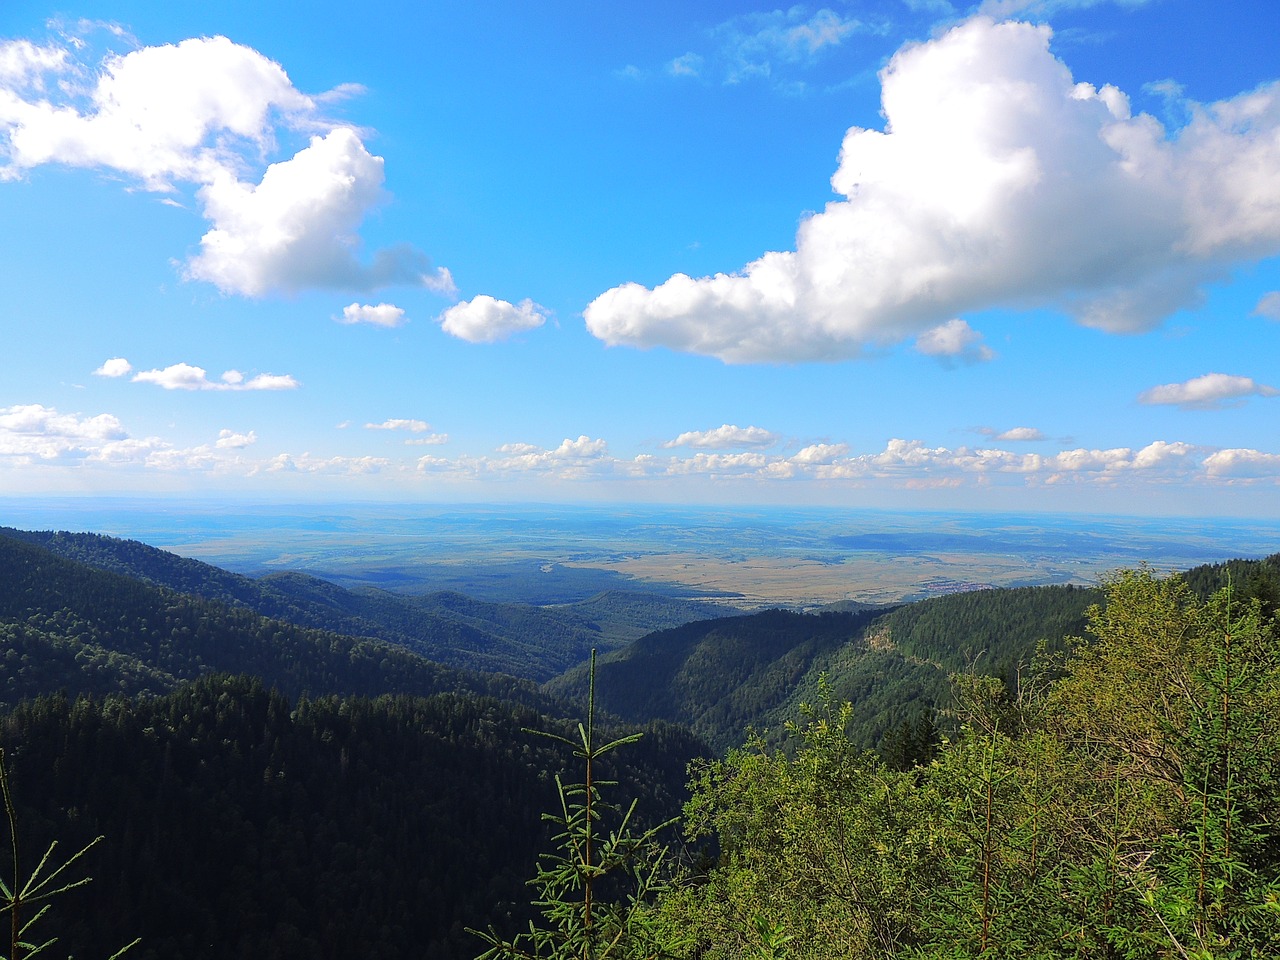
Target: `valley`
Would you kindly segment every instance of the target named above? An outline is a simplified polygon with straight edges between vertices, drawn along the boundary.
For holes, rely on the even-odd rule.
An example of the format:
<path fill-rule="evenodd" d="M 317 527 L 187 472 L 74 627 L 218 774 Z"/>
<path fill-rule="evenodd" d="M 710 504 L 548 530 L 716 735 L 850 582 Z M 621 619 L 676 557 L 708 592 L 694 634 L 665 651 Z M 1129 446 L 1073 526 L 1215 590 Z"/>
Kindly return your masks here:
<path fill-rule="evenodd" d="M 346 586 L 372 586 L 402 592 L 453 590 L 490 601 L 554 604 L 579 601 L 605 589 L 625 589 L 732 604 L 742 609 L 810 609 L 842 601 L 896 603 L 979 586 L 1009 587 L 1048 584 L 1091 584 L 1118 567 L 1147 563 L 1157 571 L 1173 571 L 1199 563 L 1268 555 L 1280 541 L 1280 522 L 1270 520 L 952 513 L 835 509 L 545 505 L 261 504 L 238 502 L 0 498 L 0 514 L 10 525 L 32 529 L 83 529 L 138 540 L 245 574 L 298 570 Z"/>

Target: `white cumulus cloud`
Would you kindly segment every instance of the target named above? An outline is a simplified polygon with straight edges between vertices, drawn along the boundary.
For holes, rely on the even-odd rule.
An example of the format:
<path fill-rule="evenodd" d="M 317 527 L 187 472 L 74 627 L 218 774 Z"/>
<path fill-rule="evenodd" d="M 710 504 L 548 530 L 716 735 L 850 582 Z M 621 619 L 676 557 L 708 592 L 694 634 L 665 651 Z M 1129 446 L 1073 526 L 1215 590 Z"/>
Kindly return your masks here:
<path fill-rule="evenodd" d="M 994 352 L 982 342 L 982 334 L 975 330 L 963 319 L 954 318 L 924 332 L 916 340 L 915 347 L 918 352 L 947 361 L 958 361 L 966 363 L 988 362 L 994 358 Z"/>
<path fill-rule="evenodd" d="M 327 121 L 318 113 L 322 104 L 352 92 L 347 86 L 313 98 L 296 89 L 282 67 L 252 48 L 216 36 L 142 48 L 93 63 L 78 62 L 84 41 L 39 48 L 24 40 L 0 44 L 0 179 L 17 179 L 39 166 L 53 164 L 110 171 L 136 180 L 144 189 L 169 194 L 182 185 L 193 185 L 205 216 L 213 224 L 200 241 L 200 251 L 182 268 L 185 278 L 210 282 L 226 293 L 254 297 L 312 287 L 339 287 L 366 291 L 390 284 L 414 284 L 452 295 L 455 287 L 446 269 L 433 269 L 424 254 L 404 244 L 375 251 L 367 262 L 361 259 L 357 230 L 367 212 L 382 200 L 383 159 L 370 154 L 354 129 Z M 277 148 L 277 132 L 312 133 L 309 144 L 291 158 L 269 165 L 257 183 L 250 174 Z M 64 74 L 96 77 L 94 84 L 45 83 Z"/>
<path fill-rule="evenodd" d="M 243 449 L 257 442 L 256 433 L 252 430 L 247 433 L 237 433 L 229 429 L 223 429 L 219 432 L 219 436 L 214 445 L 220 449 Z"/>
<path fill-rule="evenodd" d="M 437 319 L 446 333 L 473 343 L 488 343 L 500 341 L 520 332 L 534 329 L 545 323 L 549 311 L 528 299 L 515 304 L 486 295 L 479 295 L 468 301 L 464 301 L 445 310 Z"/>
<path fill-rule="evenodd" d="M 1186 408 L 1213 409 L 1241 401 L 1250 396 L 1270 397 L 1280 395 L 1280 390 L 1257 382 L 1248 377 L 1215 373 L 1209 373 L 1182 383 L 1174 383 L 1157 386 L 1145 391 L 1139 395 L 1139 402 L 1151 405 L 1176 405 Z"/>
<path fill-rule="evenodd" d="M 119 419 L 109 413 L 88 417 L 78 414 L 66 414 L 40 404 L 24 404 L 0 409 L 0 457 L 11 458 L 21 462 L 46 462 L 90 456 L 109 444 L 126 440 L 128 435 Z"/>
<path fill-rule="evenodd" d="M 353 303 L 343 308 L 343 312 L 339 322 L 347 324 L 365 323 L 380 327 L 393 328 L 401 325 L 407 322 L 404 310 L 392 304 L 386 302 L 375 305 L 364 305 L 357 303 Z"/>
<path fill-rule="evenodd" d="M 233 369 L 224 372 L 219 381 L 209 381 L 207 372 L 204 368 L 181 362 L 164 368 L 137 372 L 131 382 L 151 383 L 168 390 L 209 391 L 268 391 L 296 389 L 300 384 L 290 375 L 260 374 L 246 380 L 242 373 Z"/>
<path fill-rule="evenodd" d="M 26 40 L 0 42 L 0 82 L 7 86 L 22 87 L 34 85 L 38 91 L 44 89 L 43 76 L 48 73 L 56 74 L 61 72 L 67 60 L 67 51 L 54 45 L 38 46 Z"/>
<path fill-rule="evenodd" d="M 1011 442 L 1040 441 L 1045 439 L 1044 435 L 1039 429 L 1030 427 L 1015 427 L 996 434 L 996 441 Z"/>
<path fill-rule="evenodd" d="M 1205 458 L 1204 466 L 1208 474 L 1213 477 L 1227 479 L 1249 479 L 1280 480 L 1280 454 L 1273 454 L 1251 449 L 1242 449 L 1236 448 L 1217 451 Z"/>
<path fill-rule="evenodd" d="M 1147 331 L 1175 310 L 1196 303 L 1199 286 L 1234 264 L 1280 252 L 1280 84 L 1271 83 L 1217 104 L 1192 105 L 1189 124 L 1172 134 L 1150 115 L 1133 116 L 1124 92 L 1076 82 L 1067 66 L 1049 51 L 1049 27 L 974 18 L 927 42 L 903 47 L 881 72 L 884 130 L 849 129 L 831 185 L 841 197 L 801 223 L 794 251 L 768 252 L 741 270 L 698 279 L 680 273 L 652 289 L 631 282 L 601 293 L 584 312 L 589 331 L 609 344 L 667 347 L 742 362 L 834 360 L 858 355 L 865 347 L 913 337 L 967 312 L 1000 305 L 1057 308 L 1086 325 L 1113 332 Z"/>
<path fill-rule="evenodd" d="M 843 443 L 836 444 L 824 443 L 819 443 L 804 447 L 791 457 L 791 462 L 808 465 L 829 464 L 837 458 L 846 456 L 850 449 L 848 445 Z"/>
<path fill-rule="evenodd" d="M 749 426 L 744 428 L 729 424 L 725 424 L 720 427 L 704 431 L 687 431 L 662 445 L 666 448 L 684 447 L 707 448 L 762 447 L 771 446 L 779 440 L 775 433 L 756 426 Z"/>
<path fill-rule="evenodd" d="M 259 296 L 274 290 L 293 292 L 303 288 L 327 287 L 369 290 L 392 284 L 434 285 L 446 290 L 452 285 L 441 272 L 433 273 L 427 256 L 406 245 L 379 250 L 368 265 L 358 260 L 356 230 L 368 209 L 380 201 L 384 161 L 370 154 L 354 131 L 342 127 L 312 138 L 310 144 L 289 160 L 270 165 L 257 185 L 240 181 L 229 171 L 220 171 L 199 192 L 206 214 L 215 226 L 201 238 L 201 252 L 186 265 L 186 277 L 211 282 L 225 292 Z"/>
<path fill-rule="evenodd" d="M 117 378 L 125 376 L 132 372 L 132 365 L 124 358 L 109 358 L 100 367 L 92 371 L 93 375 L 109 378 Z"/>

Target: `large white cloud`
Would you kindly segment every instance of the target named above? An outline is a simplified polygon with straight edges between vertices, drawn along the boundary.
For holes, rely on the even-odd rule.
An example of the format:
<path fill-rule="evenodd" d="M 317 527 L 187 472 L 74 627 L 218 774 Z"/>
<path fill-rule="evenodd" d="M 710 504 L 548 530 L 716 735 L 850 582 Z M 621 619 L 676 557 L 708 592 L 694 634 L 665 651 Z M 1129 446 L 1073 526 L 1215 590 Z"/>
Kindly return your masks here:
<path fill-rule="evenodd" d="M 73 85 L 57 99 L 24 100 L 9 90 L 0 91 L 0 129 L 7 129 L 6 165 L 11 175 L 48 163 L 87 167 L 106 167 L 138 177 L 148 189 L 167 190 L 175 180 L 206 182 L 215 173 L 240 162 L 232 137 L 263 151 L 272 144 L 273 113 L 306 115 L 315 103 L 295 89 L 282 68 L 254 50 L 219 36 L 139 49 L 123 56 L 110 56 L 103 62 L 96 85 L 82 97 Z M 72 68 L 71 50 L 45 68 L 59 72 Z"/>
<path fill-rule="evenodd" d="M 900 341 L 970 311 L 999 305 L 1057 308 L 1088 325 L 1113 332 L 1142 332 L 1196 299 L 1198 287 L 1231 263 L 1280 252 L 1280 85 L 1273 83 L 1218 104 L 1192 106 L 1191 122 L 1173 136 L 1151 115 L 1132 116 L 1126 95 L 1113 87 L 1076 83 L 1066 65 L 1049 52 L 1050 28 L 976 17 L 934 40 L 901 49 L 881 73 L 885 130 L 849 129 L 831 185 L 843 197 L 801 223 L 794 251 L 767 253 L 738 272 L 697 279 L 679 273 L 652 290 L 633 282 L 605 291 L 584 312 L 589 331 L 609 344 L 668 348 L 715 356 L 729 362 L 832 360 L 858 355 L 866 345 Z"/>
<path fill-rule="evenodd" d="M 451 294 L 454 286 L 446 271 L 432 269 L 425 255 L 405 245 L 376 251 L 366 263 L 359 258 L 358 228 L 366 213 L 382 199 L 383 159 L 370 154 L 354 129 L 324 121 L 318 112 L 321 103 L 344 91 L 313 97 L 297 91 L 282 67 L 257 51 L 221 36 L 143 48 L 90 65 L 78 63 L 73 46 L 36 47 L 26 40 L 0 43 L 0 179 L 16 179 L 40 165 L 53 164 L 108 170 L 137 180 L 146 190 L 170 192 L 179 184 L 192 184 L 212 228 L 202 237 L 200 253 L 185 265 L 184 277 L 214 283 L 222 292 L 255 296 L 310 287 L 337 287 L 366 290 L 397 283 L 420 285 Z M 258 183 L 250 176 L 277 147 L 278 132 L 312 133 L 311 142 L 290 159 L 269 165 Z M 76 82 L 81 75 L 97 75 L 91 86 Z"/>
<path fill-rule="evenodd" d="M 215 225 L 201 240 L 201 252 L 187 264 L 186 277 L 209 281 L 224 291 L 259 296 L 273 290 L 294 291 L 311 286 L 369 290 L 392 284 L 422 285 L 449 292 L 454 288 L 447 271 L 433 271 L 427 256 L 406 245 L 382 249 L 365 265 L 356 256 L 356 231 L 367 210 L 379 201 L 383 179 L 383 159 L 370 154 L 354 131 L 342 127 L 316 137 L 290 160 L 270 165 L 257 185 L 240 181 L 228 171 L 220 171 L 199 192 L 207 215 Z"/>

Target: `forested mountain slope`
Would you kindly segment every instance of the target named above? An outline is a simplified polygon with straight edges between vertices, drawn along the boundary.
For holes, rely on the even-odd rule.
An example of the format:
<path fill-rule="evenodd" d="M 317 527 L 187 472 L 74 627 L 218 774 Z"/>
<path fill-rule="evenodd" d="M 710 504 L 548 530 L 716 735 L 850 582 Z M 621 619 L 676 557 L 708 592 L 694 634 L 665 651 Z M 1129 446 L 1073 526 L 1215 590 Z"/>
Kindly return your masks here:
<path fill-rule="evenodd" d="M 977 591 L 928 599 L 887 611 L 805 614 L 777 611 L 694 624 L 653 634 L 600 660 L 598 693 L 602 707 L 636 723 L 658 718 L 686 724 L 720 750 L 740 743 L 749 726 L 779 734 L 783 723 L 797 715 L 801 703 L 817 699 L 819 677 L 825 675 L 835 696 L 855 705 L 848 732 L 856 744 L 877 747 L 886 735 L 949 699 L 948 675 L 968 670 L 1005 676 L 1031 660 L 1041 639 L 1060 647 L 1063 637 L 1083 633 L 1086 608 L 1102 599 L 1099 591 L 1066 586 Z M 558 696 L 581 696 L 585 689 L 585 671 L 578 667 L 544 686 Z"/>
<path fill-rule="evenodd" d="M 44 693 L 161 692 L 210 672 L 242 673 L 257 676 L 289 695 L 333 693 L 376 695 L 384 693 L 428 694 L 459 690 L 513 698 L 532 703 L 544 702 L 531 684 L 508 677 L 453 669 L 428 661 L 399 645 L 306 628 L 263 617 L 249 610 L 178 593 L 66 559 L 30 543 L 0 535 L 0 709 Z"/>
<path fill-rule="evenodd" d="M 88 700 L 48 698 L 23 705 L 0 722 L 0 744 L 10 759 L 24 851 L 34 858 L 55 838 L 61 850 L 75 850 L 98 835 L 106 836 L 76 867 L 96 880 L 57 899 L 42 931 L 59 937 L 57 956 L 101 958 L 139 936 L 129 960 L 222 960 L 227 957 L 274 957 L 283 960 L 461 958 L 475 956 L 477 942 L 463 927 L 519 923 L 529 910 L 525 879 L 548 838 L 540 814 L 555 803 L 554 773 L 574 763 L 565 750 L 523 727 L 569 733 L 567 724 L 513 703 L 463 694 L 411 697 L 289 699 L 254 679 L 210 675 L 160 698 Z M 682 729 L 659 725 L 602 771 L 638 802 L 638 815 L 655 823 L 679 811 L 688 760 L 703 749 Z"/>
<path fill-rule="evenodd" d="M 1186 571 L 1182 576 L 1194 593 L 1202 599 L 1206 599 L 1216 591 L 1229 587 L 1235 600 L 1242 602 L 1258 599 L 1265 613 L 1273 615 L 1280 610 L 1280 552 L 1258 560 L 1239 559 L 1217 564 L 1201 565 Z"/>
<path fill-rule="evenodd" d="M 874 617 L 873 613 L 800 614 L 782 610 L 771 610 L 752 615 L 695 623 L 649 635 L 621 650 L 599 659 L 596 697 L 602 708 L 627 720 L 662 719 L 687 725 L 719 750 L 741 741 L 744 730 L 785 700 L 817 660 L 858 639 Z M 586 667 L 579 667 L 546 685 L 547 690 L 559 696 L 576 699 L 585 695 L 587 676 Z"/>
<path fill-rule="evenodd" d="M 371 637 L 399 644 L 431 660 L 450 666 L 508 674 L 542 682 L 587 659 L 592 649 L 610 650 L 655 629 L 733 612 L 719 605 L 701 605 L 677 598 L 610 590 L 582 602 L 552 608 L 474 600 L 449 591 L 413 596 L 368 587 L 350 590 L 302 573 L 277 573 L 254 579 L 134 541 L 86 533 L 36 532 L 0 528 L 0 534 L 48 549 L 56 555 L 157 586 L 248 610 L 293 624 L 357 637 Z"/>

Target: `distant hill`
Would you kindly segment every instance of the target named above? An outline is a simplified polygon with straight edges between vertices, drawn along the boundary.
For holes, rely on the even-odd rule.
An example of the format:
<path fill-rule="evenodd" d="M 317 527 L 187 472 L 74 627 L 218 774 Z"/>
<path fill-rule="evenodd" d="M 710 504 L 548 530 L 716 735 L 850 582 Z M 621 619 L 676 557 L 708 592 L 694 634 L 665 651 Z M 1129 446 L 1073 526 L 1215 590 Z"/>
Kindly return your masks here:
<path fill-rule="evenodd" d="M 1100 600 L 1101 592 L 1085 588 L 1064 586 L 985 590 L 942 596 L 894 608 L 802 614 L 777 610 L 685 626 L 654 633 L 600 659 L 596 692 L 602 707 L 634 723 L 658 718 L 687 725 L 719 751 L 741 743 L 747 728 L 771 729 L 776 738 L 784 722 L 797 716 L 802 702 L 816 701 L 819 677 L 825 675 L 836 697 L 855 704 L 851 733 L 860 746 L 877 747 L 888 733 L 925 710 L 947 703 L 949 674 L 968 669 L 1008 676 L 1030 661 L 1040 639 L 1059 645 L 1063 637 L 1083 633 L 1087 606 Z M 544 685 L 544 689 L 556 696 L 582 697 L 586 673 L 579 667 Z"/>
<path fill-rule="evenodd" d="M 1259 560 L 1233 560 L 1222 563 L 1197 566 L 1185 572 L 1182 576 L 1189 586 L 1203 601 L 1219 589 L 1231 586 L 1234 598 L 1241 602 L 1257 599 L 1262 605 L 1265 613 L 1274 616 L 1280 609 L 1280 552 Z"/>
<path fill-rule="evenodd" d="M 159 693 L 211 672 L 255 675 L 288 695 L 334 693 L 375 695 L 385 693 L 429 695 L 447 690 L 506 697 L 532 704 L 545 702 L 530 682 L 453 668 L 428 661 L 399 644 L 318 630 L 264 617 L 249 609 L 170 590 L 62 557 L 31 542 L 0 534 L 0 655 L 5 669 L 0 678 L 0 709 L 44 693 Z"/>
<path fill-rule="evenodd" d="M 771 609 L 757 614 L 695 623 L 651 634 L 600 660 L 597 673 L 597 702 L 606 710 L 626 720 L 659 719 L 685 724 L 720 751 L 741 741 L 744 730 L 784 702 L 816 663 L 846 644 L 857 643 L 875 615 L 871 613 L 803 614 Z M 545 690 L 573 700 L 584 696 L 588 676 L 581 666 L 546 685 Z"/>
<path fill-rule="evenodd" d="M 401 645 L 430 660 L 454 667 L 497 672 L 542 682 L 588 659 L 591 649 L 611 650 L 653 630 L 693 620 L 737 612 L 719 605 L 703 605 L 681 598 L 617 591 L 604 591 L 587 600 L 551 608 L 474 600 L 448 590 L 415 597 L 367 587 L 351 590 L 303 573 L 272 573 L 260 578 L 247 577 L 137 542 L 87 533 L 37 532 L 0 528 L 0 535 L 42 547 L 59 556 L 102 570 L 301 626 L 357 637 L 370 637 Z"/>

